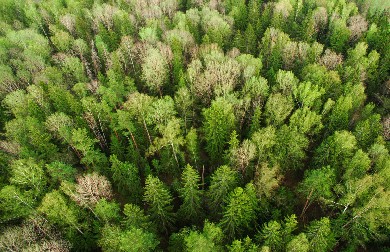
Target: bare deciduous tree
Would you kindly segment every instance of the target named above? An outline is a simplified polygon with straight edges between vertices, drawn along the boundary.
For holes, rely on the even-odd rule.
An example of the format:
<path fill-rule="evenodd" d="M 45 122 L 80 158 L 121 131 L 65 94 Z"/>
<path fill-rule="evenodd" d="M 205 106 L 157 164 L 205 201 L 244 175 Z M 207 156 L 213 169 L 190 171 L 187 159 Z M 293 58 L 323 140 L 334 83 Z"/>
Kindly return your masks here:
<path fill-rule="evenodd" d="M 274 4 L 274 8 L 273 10 L 275 15 L 280 15 L 285 19 L 287 19 L 289 17 L 290 13 L 293 9 L 293 7 L 290 2 L 291 1 L 285 0 L 281 0 Z"/>
<path fill-rule="evenodd" d="M 363 16 L 359 15 L 354 15 L 356 16 L 353 16 L 348 19 L 348 28 L 350 31 L 350 40 L 355 41 L 357 41 L 363 34 L 368 28 L 368 24 L 366 20 Z"/>
<path fill-rule="evenodd" d="M 144 59 L 142 66 L 142 78 L 145 82 L 146 86 L 152 91 L 158 92 L 162 97 L 162 88 L 168 77 L 168 71 L 169 67 L 167 58 L 161 52 L 161 51 L 155 48 L 149 48 Z"/>
<path fill-rule="evenodd" d="M 200 98 L 205 99 L 206 102 L 212 98 L 212 95 L 219 96 L 225 96 L 229 93 L 234 90 L 240 75 L 240 64 L 234 59 L 224 56 L 222 52 L 210 49 L 210 53 L 204 53 L 206 49 L 202 48 L 200 53 L 202 54 L 204 61 L 203 65 L 201 60 L 195 60 L 190 63 L 188 70 L 189 78 L 191 85 L 191 91 Z"/>
<path fill-rule="evenodd" d="M 255 144 L 250 140 L 246 139 L 247 140 L 244 140 L 240 147 L 234 150 L 233 149 L 232 157 L 231 155 L 232 162 L 238 171 L 239 170 L 244 176 L 246 171 L 246 170 L 251 161 L 255 158 L 257 153 Z"/>
<path fill-rule="evenodd" d="M 107 199 L 111 199 L 113 195 L 112 192 L 111 183 L 107 179 L 107 178 L 94 172 L 95 173 L 84 175 L 86 176 L 81 176 L 77 178 L 76 192 L 73 196 L 75 201 L 80 205 L 85 206 L 95 205 L 99 200 L 104 198 Z"/>
<path fill-rule="evenodd" d="M 388 117 L 384 118 L 383 123 L 383 135 L 385 139 L 386 140 L 390 140 L 390 116 L 386 116 Z"/>
<path fill-rule="evenodd" d="M 275 189 L 277 189 L 281 181 L 282 177 L 279 173 L 279 166 L 270 167 L 269 168 L 268 163 L 263 163 L 256 167 L 256 168 L 254 184 L 256 189 L 256 192 L 258 196 L 259 197 L 266 196 L 264 197 L 269 198 L 272 194 Z"/>
<path fill-rule="evenodd" d="M 318 32 L 322 29 L 325 28 L 328 23 L 328 14 L 326 8 L 322 7 L 318 7 L 314 12 L 313 14 L 314 24 L 316 32 Z"/>
<path fill-rule="evenodd" d="M 69 13 L 60 17 L 60 21 L 63 26 L 72 34 L 74 34 L 75 30 L 76 21 L 76 17 L 72 14 L 69 14 Z"/>
<path fill-rule="evenodd" d="M 343 63 L 343 58 L 342 54 L 338 54 L 335 52 L 329 49 L 326 49 L 319 61 L 319 64 L 324 66 L 329 70 L 334 70 L 340 65 Z"/>

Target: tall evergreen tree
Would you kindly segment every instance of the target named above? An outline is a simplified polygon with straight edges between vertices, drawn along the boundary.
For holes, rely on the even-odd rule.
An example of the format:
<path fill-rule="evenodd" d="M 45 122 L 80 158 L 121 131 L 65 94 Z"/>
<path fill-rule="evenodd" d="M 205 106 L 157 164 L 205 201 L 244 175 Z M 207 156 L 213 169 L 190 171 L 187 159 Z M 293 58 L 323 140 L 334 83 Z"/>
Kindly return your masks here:
<path fill-rule="evenodd" d="M 173 211 L 173 207 L 172 203 L 173 199 L 169 191 L 165 187 L 165 185 L 161 182 L 159 178 L 149 175 L 146 180 L 145 183 L 144 202 L 148 204 L 148 211 L 154 223 L 158 225 L 161 229 L 163 231 L 167 232 L 172 226 L 174 222 L 175 218 Z"/>
<path fill-rule="evenodd" d="M 256 219 L 256 213 L 258 209 L 258 204 L 255 191 L 254 185 L 250 183 L 246 185 L 245 189 L 238 187 L 231 192 L 226 200 L 227 204 L 224 209 L 223 217 L 220 224 L 227 236 L 231 239 L 241 236 L 243 231 L 254 227 L 249 225 Z"/>
<path fill-rule="evenodd" d="M 217 163 L 221 156 L 223 152 L 224 147 L 227 143 L 229 137 L 232 130 L 234 130 L 235 124 L 235 117 L 231 103 L 221 98 L 216 99 L 218 100 L 213 101 L 211 107 L 202 111 L 205 118 L 204 125 L 203 124 L 205 136 L 207 143 L 207 150 L 212 160 Z"/>
<path fill-rule="evenodd" d="M 179 213 L 182 217 L 184 219 L 191 221 L 191 223 L 195 223 L 202 217 L 201 209 L 202 211 L 202 192 L 199 187 L 200 185 L 200 177 L 197 171 L 188 164 L 184 169 L 182 173 L 182 182 L 183 186 L 180 190 L 180 195 L 184 203 L 180 206 Z"/>
<path fill-rule="evenodd" d="M 217 213 L 221 209 L 221 205 L 224 205 L 227 196 L 238 184 L 238 173 L 225 165 L 220 167 L 212 174 L 210 184 L 208 195 L 209 201 L 209 208 Z"/>

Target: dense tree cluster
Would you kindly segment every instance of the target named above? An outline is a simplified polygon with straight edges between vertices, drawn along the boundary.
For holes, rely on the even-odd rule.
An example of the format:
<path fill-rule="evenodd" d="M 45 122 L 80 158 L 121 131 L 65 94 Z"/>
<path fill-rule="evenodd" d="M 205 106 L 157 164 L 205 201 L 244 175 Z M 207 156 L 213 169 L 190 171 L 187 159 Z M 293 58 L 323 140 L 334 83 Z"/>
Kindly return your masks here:
<path fill-rule="evenodd" d="M 390 73 L 390 6 L 386 1 L 348 0 L 127 0 L 105 1 L 79 0 L 0 0 L 0 251 L 319 251 L 389 251 L 390 233 Z"/>

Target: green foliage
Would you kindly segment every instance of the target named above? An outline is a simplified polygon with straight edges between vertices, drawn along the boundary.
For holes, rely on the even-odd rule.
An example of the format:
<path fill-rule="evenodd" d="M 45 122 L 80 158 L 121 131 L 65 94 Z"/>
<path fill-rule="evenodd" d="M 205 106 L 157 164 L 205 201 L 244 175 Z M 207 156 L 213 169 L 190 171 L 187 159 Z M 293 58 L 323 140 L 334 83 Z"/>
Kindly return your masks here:
<path fill-rule="evenodd" d="M 262 104 L 267 96 L 268 96 L 269 92 L 269 87 L 267 83 L 267 80 L 261 77 L 252 76 L 245 82 L 242 92 L 243 90 L 243 95 L 244 95 L 250 99 L 251 99 L 254 104 L 254 105 L 258 105 L 258 103 Z M 253 67 L 249 66 L 247 67 L 250 69 Z"/>
<path fill-rule="evenodd" d="M 46 168 L 50 176 L 52 181 L 55 183 L 60 183 L 63 181 L 71 181 L 71 182 L 75 181 L 75 178 L 77 171 L 75 168 L 67 164 L 60 162 L 56 161 L 46 165 Z"/>
<path fill-rule="evenodd" d="M 269 74 L 271 75 L 272 73 L 277 71 L 280 67 L 282 63 L 282 49 L 285 44 L 290 40 L 288 35 L 277 29 L 271 27 L 267 28 L 261 41 L 260 49 L 260 53 L 263 57 L 265 67 L 270 70 Z"/>
<path fill-rule="evenodd" d="M 210 209 L 214 210 L 220 209 L 220 206 L 225 203 L 225 199 L 230 192 L 237 186 L 238 182 L 238 173 L 229 167 L 224 165 L 220 167 L 215 171 L 211 177 L 210 185 L 208 195 L 210 201 L 209 203 Z"/>
<path fill-rule="evenodd" d="M 80 161 L 81 163 L 91 167 L 99 171 L 103 171 L 108 162 L 107 158 L 104 154 L 99 151 L 94 149 L 94 144 L 98 142 L 98 140 L 93 138 L 89 137 L 86 128 L 79 128 L 77 129 L 73 129 L 70 141 L 72 146 L 77 150 L 80 151 L 83 156 Z"/>
<path fill-rule="evenodd" d="M 298 132 L 309 135 L 314 135 L 318 133 L 323 127 L 323 125 L 321 121 L 321 116 L 311 111 L 306 107 L 302 108 L 304 109 L 299 109 L 295 111 L 293 115 L 290 118 L 290 128 Z"/>
<path fill-rule="evenodd" d="M 160 152 L 161 156 L 163 151 L 167 152 L 168 156 L 167 165 L 164 161 L 164 165 L 168 168 L 170 166 L 179 166 L 180 162 L 182 158 L 182 153 L 180 147 L 184 145 L 184 140 L 181 134 L 180 124 L 180 120 L 175 118 L 167 122 L 166 126 L 160 124 L 159 131 L 162 137 L 155 137 L 153 144 L 149 148 L 149 153 L 153 153 Z"/>
<path fill-rule="evenodd" d="M 186 251 L 213 251 L 223 251 L 222 246 L 220 246 L 223 239 L 223 234 L 221 229 L 216 225 L 207 221 L 205 221 L 202 234 L 196 231 L 192 231 L 184 238 L 186 249 Z"/>
<path fill-rule="evenodd" d="M 209 41 L 209 43 L 216 43 L 222 48 L 226 47 L 226 42 L 229 38 L 231 34 L 231 28 L 229 24 L 220 13 L 215 10 L 211 10 L 206 7 L 201 10 L 201 14 L 202 18 L 201 23 L 202 28 L 205 34 L 203 41 Z"/>
<path fill-rule="evenodd" d="M 224 208 L 223 217 L 220 223 L 220 225 L 224 230 L 227 236 L 231 239 L 240 235 L 245 230 L 253 228 L 249 225 L 256 219 L 256 212 L 258 209 L 258 203 L 256 197 L 256 193 L 253 184 L 248 183 L 245 188 L 237 187 L 234 191 L 230 193 L 226 200 L 226 205 Z"/>
<path fill-rule="evenodd" d="M 74 228 L 82 234 L 84 233 L 80 230 L 79 217 L 79 210 L 72 204 L 70 204 L 60 192 L 56 190 L 46 194 L 42 200 L 41 204 L 38 209 L 41 212 L 53 223 L 57 224 L 62 227 L 67 227 Z"/>
<path fill-rule="evenodd" d="M 280 223 L 277 221 L 272 221 L 265 223 L 258 237 L 264 241 L 264 245 L 269 248 L 273 251 L 282 251 L 284 248 L 286 243 L 291 239 L 293 231 L 297 228 L 298 223 L 294 214 L 293 215 L 286 217 L 284 221 Z"/>
<path fill-rule="evenodd" d="M 328 71 L 325 66 L 320 65 L 316 64 L 310 64 L 303 68 L 301 72 L 302 79 L 305 81 L 309 81 L 313 84 L 318 86 L 317 90 L 325 95 L 322 95 L 327 98 L 331 98 L 335 100 L 340 96 L 342 91 L 341 80 L 338 72 L 332 70 Z M 314 93 L 314 87 L 312 91 Z M 320 90 L 325 89 L 322 91 Z M 309 84 L 304 84 L 307 85 Z"/>
<path fill-rule="evenodd" d="M 56 153 L 58 149 L 56 145 L 52 143 L 50 134 L 47 133 L 43 124 L 37 119 L 33 117 L 22 118 L 22 117 L 7 122 L 5 126 L 6 134 L 9 139 L 14 141 L 20 145 L 21 147 L 19 151 L 21 157 L 30 157 L 35 158 L 52 159 Z"/>
<path fill-rule="evenodd" d="M 285 96 L 289 97 L 292 93 L 292 90 L 296 89 L 298 85 L 299 81 L 294 75 L 291 71 L 287 71 L 279 70 L 278 71 L 275 77 L 276 81 L 276 85 L 273 86 L 273 92 L 275 93 L 279 92 Z"/>
<path fill-rule="evenodd" d="M 367 153 L 363 152 L 360 148 L 350 160 L 346 160 L 344 166 L 345 164 L 345 172 L 344 177 L 347 178 L 359 178 L 363 177 L 370 168 L 371 166 L 371 161 Z"/>
<path fill-rule="evenodd" d="M 200 151 L 198 136 L 196 129 L 192 128 L 187 132 L 186 139 L 185 138 L 186 143 L 186 147 L 189 154 L 189 159 L 194 166 L 197 167 L 200 163 L 201 162 L 200 157 L 199 151 Z"/>
<path fill-rule="evenodd" d="M 309 242 L 305 234 L 303 232 L 295 237 L 287 244 L 286 249 L 287 251 L 296 252 L 308 252 L 310 247 L 309 246 Z"/>
<path fill-rule="evenodd" d="M 389 90 L 390 48 L 389 15 L 385 1 L 351 0 L 274 0 L 123 0 L 115 1 L 45 0 L 0 0 L 0 251 L 315 251 L 337 251 L 385 250 L 389 242 L 390 224 L 389 216 L 390 146 Z"/>
<path fill-rule="evenodd" d="M 336 183 L 335 172 L 331 167 L 327 166 L 320 169 L 310 170 L 305 171 L 305 177 L 300 186 L 300 191 L 304 197 L 311 201 L 324 201 L 333 200 L 334 196 L 333 189 Z"/>
<path fill-rule="evenodd" d="M 95 207 L 94 211 L 99 218 L 105 222 L 115 222 L 119 220 L 120 218 L 120 214 L 119 216 L 120 209 L 118 204 L 113 202 L 109 202 L 105 199 L 100 199 L 102 200 L 99 200 Z"/>
<path fill-rule="evenodd" d="M 228 247 L 228 251 L 233 252 L 246 252 L 244 251 L 252 252 L 259 251 L 259 247 L 255 244 L 252 241 L 249 237 L 244 238 L 246 239 L 240 240 L 235 240 L 233 241 L 231 246 Z"/>
<path fill-rule="evenodd" d="M 257 47 L 258 47 L 257 42 L 257 38 L 253 26 L 250 24 L 249 23 L 245 31 L 245 37 L 246 45 L 245 52 L 249 54 L 256 55 Z"/>
<path fill-rule="evenodd" d="M 29 158 L 30 159 L 15 160 L 11 165 L 11 169 L 10 174 L 11 172 L 10 182 L 15 185 L 29 193 L 35 196 L 41 194 L 47 182 L 47 180 L 41 163 L 36 163 L 33 159 Z"/>
<path fill-rule="evenodd" d="M 33 207 L 35 202 L 33 198 L 29 195 L 20 191 L 16 186 L 8 185 L 3 187 L 0 191 L 0 208 L 1 216 L 0 221 L 3 223 L 9 221 L 16 220 L 27 216 L 33 211 Z"/>
<path fill-rule="evenodd" d="M 247 8 L 245 4 L 245 1 L 226 1 L 225 5 L 227 10 L 229 13 L 234 19 L 234 23 L 237 29 L 242 29 L 246 26 L 247 16 Z"/>
<path fill-rule="evenodd" d="M 188 164 L 184 169 L 182 173 L 182 182 L 183 186 L 180 190 L 180 195 L 183 201 L 183 203 L 179 209 L 179 213 L 184 220 L 189 220 L 193 223 L 200 219 L 201 215 L 202 203 L 202 192 L 199 188 L 200 177 L 197 171 Z"/>
<path fill-rule="evenodd" d="M 126 228 L 133 227 L 142 228 L 148 230 L 151 228 L 151 224 L 149 220 L 148 216 L 146 216 L 144 212 L 139 206 L 132 204 L 126 204 L 124 207 L 123 212 L 125 216 L 124 221 L 123 219 L 122 223 Z"/>
<path fill-rule="evenodd" d="M 322 166 L 329 165 L 336 169 L 340 168 L 343 162 L 347 159 L 353 156 L 354 152 L 357 148 L 357 144 L 356 139 L 350 132 L 346 131 L 336 131 L 333 135 L 324 140 L 320 146 L 316 149 L 314 159 L 314 163 L 318 166 Z"/>
<path fill-rule="evenodd" d="M 295 100 L 300 103 L 302 107 L 314 108 L 315 109 L 319 107 L 321 97 L 325 92 L 324 88 L 320 88 L 319 86 L 315 85 L 308 81 L 309 82 L 304 82 L 295 87 L 293 87 L 293 95 Z"/>
<path fill-rule="evenodd" d="M 309 143 L 308 139 L 300 132 L 283 125 L 277 133 L 276 138 L 276 143 L 273 158 L 273 162 L 280 164 L 282 169 L 286 170 L 293 169 L 301 169 L 303 161 L 306 157 L 306 153 L 305 151 L 308 147 Z"/>
<path fill-rule="evenodd" d="M 252 142 L 257 146 L 258 160 L 260 162 L 267 161 L 272 155 L 272 150 L 276 143 L 276 131 L 274 127 L 273 126 L 269 126 L 259 130 L 252 135 Z"/>
<path fill-rule="evenodd" d="M 99 241 L 99 245 L 102 247 L 103 251 L 150 251 L 155 249 L 159 243 L 154 234 L 150 233 L 138 228 L 133 227 L 127 230 L 121 230 L 116 226 L 105 226 L 102 232 L 102 237 Z"/>
<path fill-rule="evenodd" d="M 157 178 L 150 175 L 146 178 L 145 184 L 144 201 L 148 204 L 149 208 L 148 211 L 153 222 L 159 225 L 164 231 L 168 231 L 169 228 L 173 225 L 174 219 L 172 200 L 173 200 L 171 195 L 169 191 L 165 187 L 163 183 Z"/>
<path fill-rule="evenodd" d="M 262 230 L 262 235 L 261 235 L 265 242 L 263 243 L 267 246 L 273 251 L 277 251 L 280 250 L 282 243 L 282 238 L 281 225 L 276 221 L 272 221 L 266 224 L 265 224 Z"/>
<path fill-rule="evenodd" d="M 136 202 L 140 199 L 141 193 L 141 186 L 139 172 L 137 168 L 134 164 L 127 162 L 121 162 L 114 154 L 110 158 L 111 166 L 112 178 L 119 192 L 120 192 L 124 195 L 128 195 L 132 202 Z"/>
<path fill-rule="evenodd" d="M 293 108 L 293 104 L 290 98 L 284 96 L 280 93 L 275 93 L 277 94 L 271 94 L 267 101 L 266 105 L 265 106 L 265 113 L 266 121 L 268 125 L 278 126 L 281 125 L 291 112 Z"/>
<path fill-rule="evenodd" d="M 251 54 L 242 54 L 236 57 L 236 59 L 241 66 L 242 70 L 242 74 L 245 80 L 247 81 L 252 80 L 250 87 L 252 87 L 250 89 L 260 93 L 263 95 L 268 93 L 267 80 L 259 76 L 260 72 L 262 68 L 262 62 L 260 58 L 256 58 Z M 256 82 L 260 82 L 257 87 Z"/>
<path fill-rule="evenodd" d="M 309 243 L 310 251 L 331 251 L 335 244 L 334 234 L 332 232 L 330 223 L 329 218 L 324 217 L 322 219 L 311 222 L 307 229 L 307 237 L 309 241 Z"/>
<path fill-rule="evenodd" d="M 383 129 L 382 130 L 382 125 L 380 121 L 380 115 L 378 114 L 375 114 L 371 115 L 367 118 L 358 122 L 355 128 L 354 134 L 358 143 L 361 147 L 366 149 L 374 143 L 376 137 L 380 135 Z"/>
<path fill-rule="evenodd" d="M 330 45 L 335 51 L 339 52 L 343 52 L 346 48 L 346 44 L 349 39 L 350 35 L 350 32 L 346 25 L 346 24 L 345 20 L 341 19 L 335 19 L 330 25 L 329 42 Z"/>
<path fill-rule="evenodd" d="M 66 77 L 70 78 L 75 82 L 86 82 L 87 78 L 84 73 L 85 71 L 84 65 L 82 63 L 79 58 L 67 56 L 60 62 L 61 66 L 61 69 Z"/>
<path fill-rule="evenodd" d="M 329 119 L 330 131 L 348 129 L 348 128 L 350 121 L 350 117 L 352 113 L 353 103 L 352 105 L 352 100 L 353 100 L 351 96 L 341 96 L 336 102 Z"/>
<path fill-rule="evenodd" d="M 203 127 L 207 144 L 207 150 L 212 160 L 217 161 L 220 157 L 227 142 L 229 136 L 232 131 L 235 127 L 235 117 L 233 111 L 232 105 L 227 101 L 221 98 L 216 99 L 218 100 L 213 101 L 211 107 L 202 111 L 205 119 Z"/>
<path fill-rule="evenodd" d="M 375 78 L 375 74 L 373 75 L 378 67 L 379 58 L 379 54 L 375 50 L 371 52 L 366 56 L 367 52 L 368 45 L 363 42 L 359 42 L 355 48 L 348 50 L 348 57 L 346 61 L 346 66 L 344 71 L 345 79 L 355 83 L 365 81 L 371 81 Z"/>

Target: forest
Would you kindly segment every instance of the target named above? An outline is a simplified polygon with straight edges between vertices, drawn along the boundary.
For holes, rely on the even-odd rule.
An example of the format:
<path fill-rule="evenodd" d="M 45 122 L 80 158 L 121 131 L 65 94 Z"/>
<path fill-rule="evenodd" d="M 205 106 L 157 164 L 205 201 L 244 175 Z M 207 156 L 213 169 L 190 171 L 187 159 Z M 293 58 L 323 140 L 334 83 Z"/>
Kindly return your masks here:
<path fill-rule="evenodd" d="M 0 0 L 0 251 L 57 252 L 77 251 L 264 252 L 390 251 L 390 2 L 386 0 Z"/>

